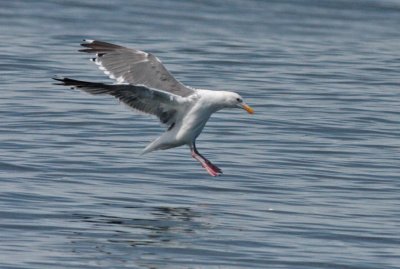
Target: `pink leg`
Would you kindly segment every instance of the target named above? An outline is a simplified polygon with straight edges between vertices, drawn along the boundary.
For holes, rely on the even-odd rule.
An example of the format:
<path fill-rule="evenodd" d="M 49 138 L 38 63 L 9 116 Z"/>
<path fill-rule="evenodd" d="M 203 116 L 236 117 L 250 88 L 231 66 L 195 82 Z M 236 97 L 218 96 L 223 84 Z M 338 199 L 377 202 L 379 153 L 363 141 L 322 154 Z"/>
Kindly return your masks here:
<path fill-rule="evenodd" d="M 221 173 L 222 175 L 222 170 L 215 165 L 213 164 L 207 159 L 200 154 L 197 150 L 194 143 L 193 144 L 191 147 L 191 153 L 193 158 L 194 158 L 201 163 L 201 164 L 211 176 L 219 176 Z"/>

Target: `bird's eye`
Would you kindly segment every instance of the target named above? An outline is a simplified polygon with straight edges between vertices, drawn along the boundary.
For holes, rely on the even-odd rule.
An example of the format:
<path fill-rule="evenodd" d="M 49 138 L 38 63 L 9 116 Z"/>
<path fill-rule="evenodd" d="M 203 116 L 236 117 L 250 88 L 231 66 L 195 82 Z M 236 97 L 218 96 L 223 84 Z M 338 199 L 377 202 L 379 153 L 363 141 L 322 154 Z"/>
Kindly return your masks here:
<path fill-rule="evenodd" d="M 242 99 L 239 98 L 235 99 L 239 102 L 242 102 Z"/>

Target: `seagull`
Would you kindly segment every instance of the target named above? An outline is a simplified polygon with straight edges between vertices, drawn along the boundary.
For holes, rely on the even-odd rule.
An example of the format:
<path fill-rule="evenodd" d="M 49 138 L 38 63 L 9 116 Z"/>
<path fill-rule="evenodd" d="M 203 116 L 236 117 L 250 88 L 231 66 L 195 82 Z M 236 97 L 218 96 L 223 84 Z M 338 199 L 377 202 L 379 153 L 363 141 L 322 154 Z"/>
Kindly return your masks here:
<path fill-rule="evenodd" d="M 157 57 L 150 53 L 97 40 L 84 40 L 83 47 L 80 52 L 96 54 L 91 60 L 107 75 L 117 83 L 108 84 L 84 81 L 63 77 L 52 78 L 57 81 L 56 85 L 62 85 L 76 88 L 93 95 L 107 94 L 113 96 L 133 109 L 156 116 L 166 128 L 165 132 L 143 149 L 142 155 L 156 150 L 164 150 L 185 145 L 189 146 L 192 157 L 198 161 L 211 176 L 219 176 L 223 171 L 198 152 L 195 142 L 212 114 L 224 108 L 242 108 L 250 114 L 254 113 L 253 109 L 245 103 L 240 95 L 234 92 L 226 91 L 215 91 L 204 89 L 195 89 L 181 83 L 168 71 Z"/>

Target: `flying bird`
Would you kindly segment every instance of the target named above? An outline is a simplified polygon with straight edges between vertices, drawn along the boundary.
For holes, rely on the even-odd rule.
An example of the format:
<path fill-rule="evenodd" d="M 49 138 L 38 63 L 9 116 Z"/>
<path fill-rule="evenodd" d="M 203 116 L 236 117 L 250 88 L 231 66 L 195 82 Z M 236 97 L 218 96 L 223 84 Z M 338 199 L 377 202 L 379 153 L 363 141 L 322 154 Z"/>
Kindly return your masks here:
<path fill-rule="evenodd" d="M 242 108 L 250 114 L 254 113 L 253 109 L 245 103 L 240 95 L 234 92 L 226 91 L 215 91 L 203 89 L 196 89 L 182 84 L 168 71 L 157 57 L 150 53 L 105 42 L 94 40 L 84 40 L 82 52 L 95 54 L 95 57 L 91 59 L 106 75 L 115 80 L 116 84 L 108 84 L 83 81 L 67 78 L 53 78 L 58 81 L 57 85 L 63 85 L 82 90 L 92 95 L 107 94 L 113 96 L 134 109 L 157 116 L 166 127 L 166 131 L 159 137 L 152 142 L 143 150 L 143 154 L 158 150 L 164 150 L 184 145 L 188 145 L 191 151 L 191 155 L 202 165 L 211 176 L 217 176 L 222 174 L 222 170 L 212 163 L 198 152 L 195 142 L 211 115 L 219 110 L 226 108 Z"/>

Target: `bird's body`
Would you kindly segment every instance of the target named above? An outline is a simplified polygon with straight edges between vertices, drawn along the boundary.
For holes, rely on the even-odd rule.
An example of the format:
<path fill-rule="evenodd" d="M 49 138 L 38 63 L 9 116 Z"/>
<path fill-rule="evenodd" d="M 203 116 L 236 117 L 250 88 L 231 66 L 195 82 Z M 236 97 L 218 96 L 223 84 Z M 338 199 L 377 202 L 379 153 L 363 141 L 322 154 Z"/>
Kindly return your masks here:
<path fill-rule="evenodd" d="M 143 154 L 157 150 L 163 150 L 186 145 L 190 147 L 193 157 L 200 162 L 210 175 L 215 176 L 221 174 L 221 170 L 201 155 L 196 149 L 195 140 L 199 136 L 208 120 L 213 113 L 221 109 L 239 107 L 245 109 L 249 113 L 253 113 L 252 109 L 244 103 L 242 99 L 237 93 L 225 91 L 214 91 L 202 89 L 195 89 L 185 86 L 178 81 L 167 71 L 158 58 L 148 53 L 104 42 L 90 40 L 81 45 L 88 48 L 80 51 L 91 53 L 96 53 L 96 58 L 91 59 L 108 75 L 118 83 L 114 85 L 110 85 L 76 80 L 67 78 L 54 78 L 62 83 L 60 84 L 78 88 L 92 94 L 109 94 L 119 99 L 129 106 L 143 112 L 156 115 L 164 125 L 168 128 L 162 135 L 151 143 L 143 150 Z"/>
<path fill-rule="evenodd" d="M 147 153 L 159 149 L 163 150 L 184 145 L 190 145 L 199 136 L 211 115 L 215 112 L 223 108 L 219 103 L 215 101 L 215 91 L 204 90 L 198 89 L 196 93 L 188 97 L 182 99 L 180 105 L 180 111 L 178 111 L 176 120 L 173 124 L 172 128 L 168 130 L 161 136 L 150 144 L 144 149 L 143 153 Z M 217 95 L 221 95 L 225 92 L 217 92 Z"/>

